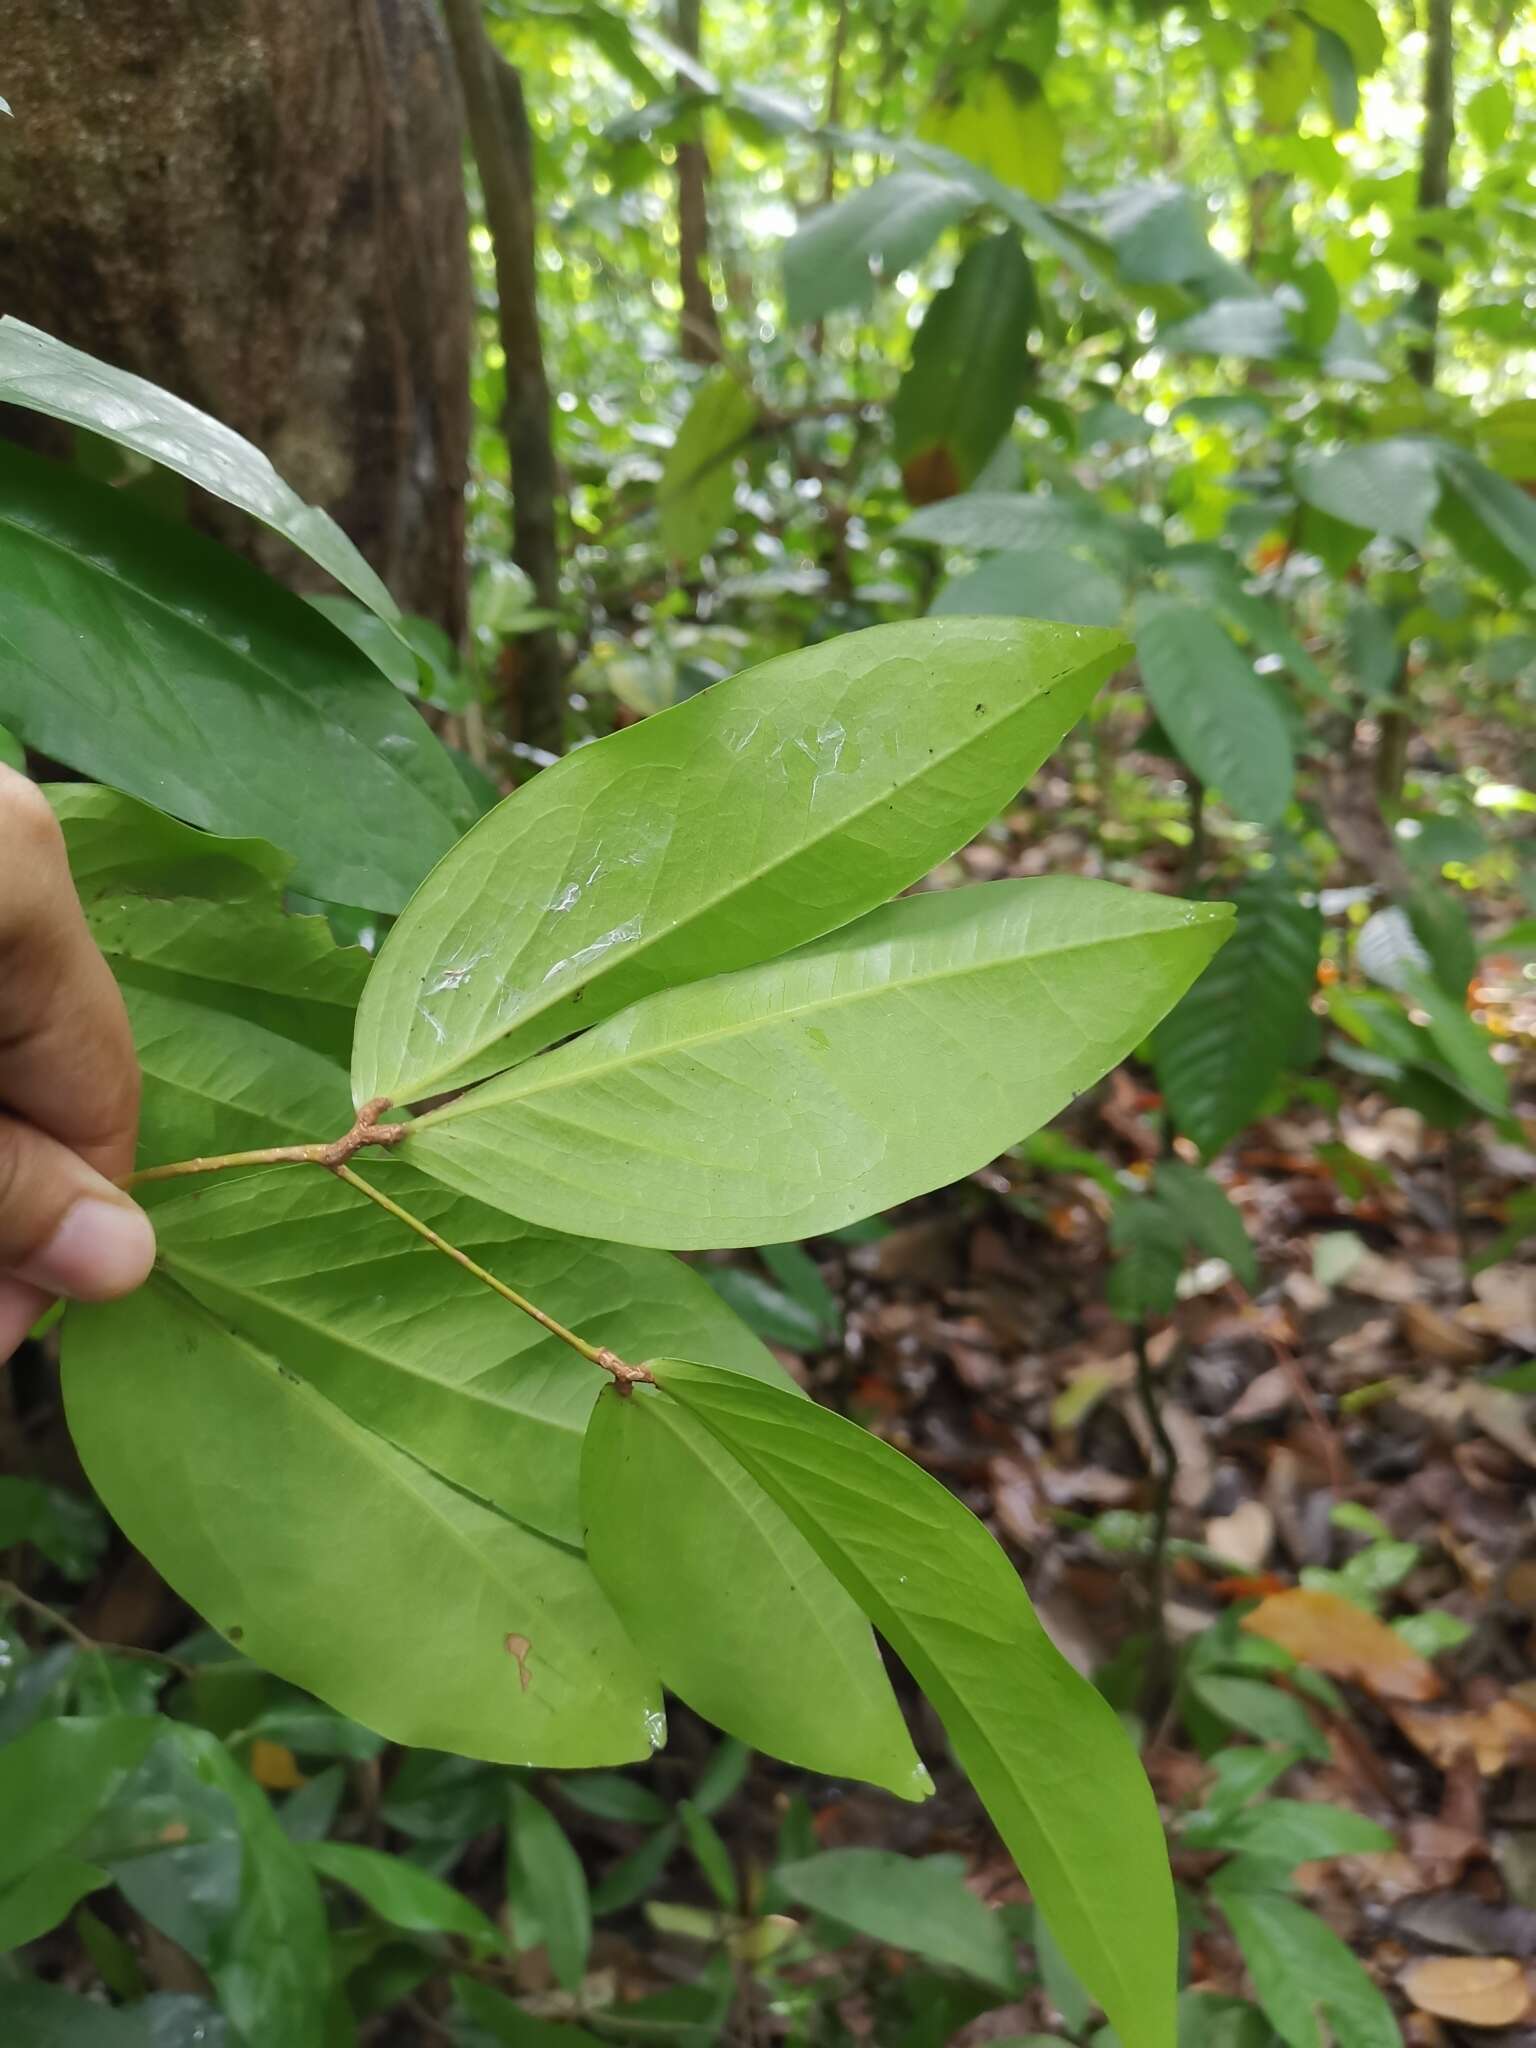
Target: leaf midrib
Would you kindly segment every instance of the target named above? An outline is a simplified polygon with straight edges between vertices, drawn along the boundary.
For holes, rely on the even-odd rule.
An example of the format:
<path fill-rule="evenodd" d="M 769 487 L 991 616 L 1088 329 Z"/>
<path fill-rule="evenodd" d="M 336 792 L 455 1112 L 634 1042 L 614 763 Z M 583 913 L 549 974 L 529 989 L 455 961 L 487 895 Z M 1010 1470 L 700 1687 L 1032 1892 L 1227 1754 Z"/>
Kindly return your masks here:
<path fill-rule="evenodd" d="M 1036 707 L 1050 694 L 1114 651 L 1113 644 L 1053 676 L 1052 680 L 978 730 L 974 729 L 946 752 L 929 754 L 926 767 L 871 794 L 868 800 L 828 823 L 826 829 L 797 843 L 794 847 L 754 869 L 737 883 L 702 901 L 648 944 L 619 954 L 605 970 L 577 986 L 590 990 L 646 957 L 655 947 L 672 941 L 728 902 L 746 895 L 768 879 L 839 836 L 850 832 L 863 818 L 945 766 L 962 759 L 971 748 L 995 737 L 1011 720 Z M 444 1081 L 497 1043 L 570 999 L 571 985 L 564 985 L 507 1024 L 473 1041 L 448 1064 L 413 1078 L 408 1085 L 419 1095 Z M 1120 646 L 1129 651 L 1129 643 L 1122 640 Z"/>
<path fill-rule="evenodd" d="M 561 1087 L 582 1085 L 630 1066 L 674 1056 L 700 1045 L 713 1044 L 768 1026 L 794 1021 L 827 1009 L 901 993 L 951 980 L 1034 963 L 1076 952 L 1137 940 L 1156 940 L 1221 922 L 1216 919 L 1201 919 L 1192 924 L 1176 925 L 1091 939 L 1075 939 L 1029 952 L 953 967 L 818 997 L 791 1008 L 784 1008 L 602 1061 L 528 1086 L 508 1089 L 487 1103 L 485 1093 L 496 1085 L 493 1081 L 414 1121 L 413 1135 L 462 1117 L 495 1110 Z M 516 1070 L 517 1074 L 529 1073 L 531 1066 Z M 761 970 L 750 968 L 739 971 L 752 974 Z"/>

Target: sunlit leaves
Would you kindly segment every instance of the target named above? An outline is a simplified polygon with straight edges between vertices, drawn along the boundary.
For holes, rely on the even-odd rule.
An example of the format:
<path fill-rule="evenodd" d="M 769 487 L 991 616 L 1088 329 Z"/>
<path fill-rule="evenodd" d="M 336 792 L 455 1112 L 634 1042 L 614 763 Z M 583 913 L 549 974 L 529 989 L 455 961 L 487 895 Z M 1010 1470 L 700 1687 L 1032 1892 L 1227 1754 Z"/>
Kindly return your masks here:
<path fill-rule="evenodd" d="M 920 622 L 874 629 L 774 660 L 569 757 L 498 807 L 436 868 L 384 945 L 359 1010 L 352 1074 L 358 1102 L 383 1093 L 403 1102 L 502 1068 L 654 991 L 763 960 L 850 920 L 911 883 L 973 834 L 1012 796 L 1075 721 L 1121 651 L 1113 634 L 995 621 Z"/>
<path fill-rule="evenodd" d="M 1007 882 L 904 899 L 779 961 L 667 992 L 422 1118 L 403 1149 L 415 1164 L 467 1192 L 552 1227 L 677 1248 L 771 1242 L 825 1232 L 970 1172 L 1036 1128 L 1127 1054 L 1194 979 L 1223 938 L 1230 911 L 1070 878 Z"/>
<path fill-rule="evenodd" d="M 1290 735 L 1282 712 L 1223 628 L 1204 609 L 1159 598 L 1143 599 L 1136 607 L 1137 654 L 1147 695 L 1187 766 L 1206 784 L 1215 788 L 1238 814 L 1271 826 L 1278 821 L 1290 797 L 1294 773 Z"/>
<path fill-rule="evenodd" d="M 893 445 L 912 502 L 919 504 L 947 497 L 972 483 L 1012 421 L 1029 373 L 1029 331 L 1037 309 L 1033 270 L 1015 234 L 1003 232 L 977 241 L 967 250 L 950 284 L 933 298 L 914 341 L 912 355 L 892 408 Z"/>
<path fill-rule="evenodd" d="M 1340 520 L 1370 531 L 1391 534 L 1422 547 L 1429 522 L 1439 501 L 1441 484 L 1438 452 L 1432 443 L 1403 436 L 1375 442 L 1361 443 L 1325 453 L 1304 452 L 1297 457 L 1295 474 L 1298 491 L 1306 502 Z"/>
<path fill-rule="evenodd" d="M 751 435 L 757 416 L 757 404 L 749 388 L 723 364 L 708 372 L 698 387 L 663 467 L 657 497 L 662 542 L 669 555 L 690 564 L 710 545 L 730 517 L 734 495 L 736 462 Z"/>
<path fill-rule="evenodd" d="M 998 61 L 966 71 L 956 86 L 924 115 L 916 130 L 922 138 L 976 164 L 1005 185 L 1019 187 L 1035 201 L 1048 202 L 1060 194 L 1063 178 L 1061 130 L 1038 77 L 1026 66 L 1010 61 Z"/>
<path fill-rule="evenodd" d="M 940 233 L 978 204 L 978 195 L 968 183 L 924 170 L 897 170 L 849 197 L 812 215 L 786 244 L 783 261 L 790 324 L 806 324 L 842 307 L 868 305 L 874 293 L 874 265 L 887 279 L 922 257 Z"/>
<path fill-rule="evenodd" d="M 1108 1704 L 1063 1659 L 1043 1631 L 1008 1560 L 989 1535 L 942 1486 L 892 1448 L 825 1410 L 704 1367 L 665 1361 L 654 1366 L 659 1381 L 733 1453 L 797 1526 L 886 1637 L 940 1713 L 955 1751 L 1027 1880 L 1060 1945 L 1129 2048 L 1173 2048 L 1176 1940 L 1172 1893 L 1157 1810 L 1130 1744 Z"/>

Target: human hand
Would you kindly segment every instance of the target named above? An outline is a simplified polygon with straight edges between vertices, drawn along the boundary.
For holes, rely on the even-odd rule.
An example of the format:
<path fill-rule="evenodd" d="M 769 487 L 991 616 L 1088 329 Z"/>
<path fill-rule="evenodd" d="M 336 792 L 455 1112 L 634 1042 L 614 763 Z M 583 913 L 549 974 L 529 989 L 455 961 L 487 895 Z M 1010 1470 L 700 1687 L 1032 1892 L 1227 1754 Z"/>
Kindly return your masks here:
<path fill-rule="evenodd" d="M 71 881 L 62 834 L 46 800 L 28 779 L 0 764 L 0 1362 L 9 1356 L 54 1296 L 103 1301 L 130 1292 L 148 1276 L 156 1251 L 150 1219 L 111 1182 L 132 1169 L 139 1100 L 139 1072 L 126 1013 L 112 975 L 90 936 Z"/>

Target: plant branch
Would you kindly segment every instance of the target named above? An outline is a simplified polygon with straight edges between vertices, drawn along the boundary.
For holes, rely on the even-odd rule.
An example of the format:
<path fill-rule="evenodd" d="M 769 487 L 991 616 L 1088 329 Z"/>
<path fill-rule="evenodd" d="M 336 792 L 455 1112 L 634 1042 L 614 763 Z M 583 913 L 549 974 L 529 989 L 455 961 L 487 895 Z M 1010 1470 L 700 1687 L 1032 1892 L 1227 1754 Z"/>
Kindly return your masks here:
<path fill-rule="evenodd" d="M 1151 1647 L 1146 1668 L 1146 1693 L 1149 1704 L 1159 1706 L 1168 1686 L 1170 1651 L 1164 1613 L 1166 1546 L 1173 1483 L 1177 1467 L 1177 1452 L 1165 1424 L 1151 1367 L 1145 1320 L 1138 1317 L 1134 1329 L 1137 1395 L 1154 1444 L 1155 1484 L 1152 1533 L 1147 1561 L 1147 1596 L 1150 1609 Z"/>
<path fill-rule="evenodd" d="M 313 1163 L 333 1169 L 344 1165 L 359 1151 L 370 1145 L 391 1146 L 403 1139 L 411 1129 L 409 1123 L 383 1124 L 377 1120 L 392 1105 L 389 1097 L 378 1097 L 362 1106 L 350 1131 L 330 1142 L 276 1146 L 236 1153 L 204 1156 L 139 1170 L 120 1179 L 116 1184 L 127 1192 L 136 1187 L 214 1171 L 287 1163 Z"/>
<path fill-rule="evenodd" d="M 607 1348 L 591 1345 L 478 1263 L 378 1189 L 366 1182 L 344 1162 L 331 1164 L 329 1170 L 349 1186 L 353 1187 L 497 1294 L 593 1364 L 610 1373 L 623 1392 L 638 1382 L 655 1383 L 647 1367 L 628 1364 Z"/>
<path fill-rule="evenodd" d="M 68 1617 L 25 1591 L 12 1580 L 0 1578 L 0 1600 L 17 1606 L 65 1637 L 82 1652 L 93 1655 L 110 1655 L 162 1665 L 185 1678 L 192 1676 L 192 1667 L 171 1655 L 139 1646 L 100 1641 L 80 1630 Z"/>

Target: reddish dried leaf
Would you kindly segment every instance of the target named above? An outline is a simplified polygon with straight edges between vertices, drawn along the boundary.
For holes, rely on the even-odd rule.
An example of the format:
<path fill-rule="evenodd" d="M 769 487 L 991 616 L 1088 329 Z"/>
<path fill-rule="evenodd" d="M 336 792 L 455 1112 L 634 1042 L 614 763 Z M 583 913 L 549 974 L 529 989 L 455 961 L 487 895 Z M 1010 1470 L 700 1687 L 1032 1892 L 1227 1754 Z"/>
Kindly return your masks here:
<path fill-rule="evenodd" d="M 1298 1587 L 1270 1597 L 1244 1619 L 1241 1626 L 1287 1650 L 1300 1661 L 1340 1679 L 1352 1681 L 1382 1700 L 1423 1702 L 1440 1696 L 1443 1684 L 1432 1666 L 1380 1620 L 1337 1594 Z"/>

